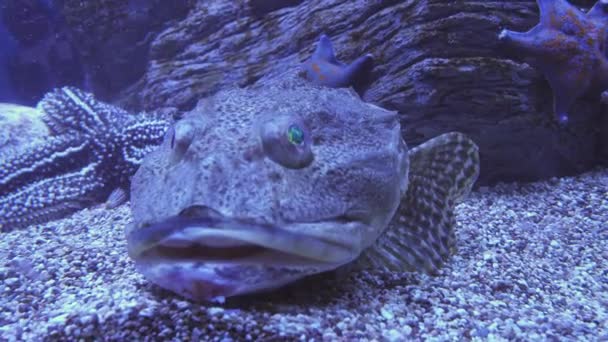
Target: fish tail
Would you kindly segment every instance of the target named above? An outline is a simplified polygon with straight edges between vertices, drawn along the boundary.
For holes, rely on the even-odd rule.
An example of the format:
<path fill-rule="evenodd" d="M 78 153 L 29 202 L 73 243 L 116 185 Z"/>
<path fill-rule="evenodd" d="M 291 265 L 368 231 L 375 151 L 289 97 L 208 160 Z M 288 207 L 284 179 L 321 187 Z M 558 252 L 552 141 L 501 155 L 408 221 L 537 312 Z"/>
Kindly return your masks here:
<path fill-rule="evenodd" d="M 455 251 L 455 238 L 454 229 L 455 223 L 454 206 L 469 193 L 479 173 L 479 154 L 477 145 L 462 133 L 450 132 L 432 139 L 409 151 L 410 164 L 408 189 L 400 204 L 399 208 L 389 226 L 373 246 L 362 255 L 362 263 L 371 267 L 405 271 L 421 271 L 435 275 L 451 253 Z"/>

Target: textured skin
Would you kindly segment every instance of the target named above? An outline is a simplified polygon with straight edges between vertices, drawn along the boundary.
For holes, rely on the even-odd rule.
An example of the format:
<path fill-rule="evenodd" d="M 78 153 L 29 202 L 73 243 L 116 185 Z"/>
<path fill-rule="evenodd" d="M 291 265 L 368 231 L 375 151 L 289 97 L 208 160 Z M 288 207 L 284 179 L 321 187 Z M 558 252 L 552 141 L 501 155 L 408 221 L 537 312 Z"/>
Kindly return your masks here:
<path fill-rule="evenodd" d="M 569 119 L 567 112 L 576 99 L 588 91 L 594 91 L 598 95 L 608 88 L 608 60 L 606 56 L 606 44 L 608 24 L 608 1 L 600 0 L 587 13 L 583 13 L 565 0 L 537 0 L 540 11 L 540 20 L 539 24 L 527 32 L 523 33 L 505 30 L 500 33 L 499 39 L 518 54 L 523 56 L 526 62 L 542 71 L 550 84 L 554 95 L 554 113 L 559 123 L 566 124 Z"/>
<path fill-rule="evenodd" d="M 360 57 L 348 65 L 342 63 L 338 61 L 335 55 L 332 42 L 327 35 L 322 34 L 317 44 L 315 51 L 309 60 L 306 61 L 303 66 L 306 73 L 307 79 L 315 84 L 336 88 L 340 88 L 354 86 L 357 80 L 363 76 L 364 72 L 369 71 L 373 58 L 371 54 L 367 54 Z"/>
<path fill-rule="evenodd" d="M 0 229 L 6 231 L 62 217 L 91 204 L 105 200 L 114 188 L 128 188 L 130 178 L 135 172 L 144 155 L 160 143 L 169 124 L 168 120 L 141 114 L 133 116 L 118 108 L 98 101 L 92 95 L 73 88 L 66 87 L 48 93 L 37 107 L 45 113 L 45 120 L 53 136 L 41 143 L 34 145 L 23 153 L 4 160 L 0 168 Z"/>
<path fill-rule="evenodd" d="M 291 72 L 281 78 L 246 90 L 238 89 L 221 92 L 209 100 L 203 101 L 168 133 L 161 147 L 147 156 L 133 179 L 131 197 L 134 225 L 127 232 L 129 252 L 139 270 L 149 279 L 163 287 L 195 300 L 211 299 L 218 296 L 230 296 L 272 288 L 311 274 L 334 268 L 354 260 L 364 249 L 375 250 L 379 247 L 372 245 L 389 224 L 408 189 L 408 149 L 400 134 L 400 126 L 396 113 L 362 102 L 352 90 L 314 86 Z M 479 171 L 477 148 L 469 139 L 458 133 L 452 133 L 432 140 L 415 151 L 414 181 L 410 186 L 413 192 L 401 215 L 418 215 L 415 227 L 394 222 L 397 235 L 406 233 L 428 242 L 425 246 L 409 245 L 399 259 L 399 268 L 427 269 L 414 256 L 433 257 L 434 253 L 446 257 L 444 251 L 421 251 L 439 248 L 432 237 L 443 239 L 441 248 L 453 243 L 453 204 L 469 190 Z M 304 164 L 282 165 L 274 153 L 289 145 L 287 140 L 276 140 L 273 148 L 267 149 L 264 126 L 278 127 L 279 136 L 286 139 L 289 123 L 300 123 L 309 139 L 313 160 Z M 252 244 L 235 244 L 255 240 L 255 245 L 266 246 L 267 257 L 252 255 L 238 257 L 233 255 Z M 205 221 L 197 225 L 197 218 L 184 214 L 194 208 L 204 207 Z M 184 237 L 196 227 L 207 234 L 207 238 Z M 301 150 L 290 150 L 286 156 L 308 160 Z M 292 258 L 302 246 L 309 258 L 305 260 Z M 315 240 L 329 242 L 335 247 L 320 250 Z M 371 261 L 382 263 L 382 253 L 375 253 Z M 336 257 L 337 250 L 347 250 L 348 257 Z M 379 248 L 396 246 L 389 240 Z M 444 221 L 436 222 L 434 215 L 445 217 Z M 423 260 L 428 264 L 435 265 L 434 260 Z M 289 240 L 295 234 L 297 243 Z M 230 233 L 231 239 L 220 238 Z M 209 257 L 211 249 L 216 257 Z"/>
<path fill-rule="evenodd" d="M 407 169 L 406 148 L 401 138 L 397 114 L 362 102 L 351 90 L 341 89 L 320 91 L 295 75 L 279 84 L 261 85 L 250 90 L 236 89 L 219 93 L 212 100 L 201 104 L 176 125 L 172 132 L 193 131 L 190 143 L 180 146 L 181 139 L 177 134 L 172 150 L 170 132 L 159 149 L 148 156 L 134 177 L 131 189 L 133 215 L 136 225 L 157 221 L 179 213 L 185 208 L 196 204 L 209 206 L 226 216 L 252 218 L 266 222 L 311 221 L 324 217 L 336 216 L 355 209 L 377 212 L 379 216 L 390 216 L 396 208 L 396 200 L 403 194 L 399 184 L 405 181 L 402 176 Z M 262 151 L 258 126 L 263 121 L 281 116 L 300 117 L 307 125 L 313 137 L 314 163 L 308 167 L 300 170 L 285 168 L 272 160 Z"/>

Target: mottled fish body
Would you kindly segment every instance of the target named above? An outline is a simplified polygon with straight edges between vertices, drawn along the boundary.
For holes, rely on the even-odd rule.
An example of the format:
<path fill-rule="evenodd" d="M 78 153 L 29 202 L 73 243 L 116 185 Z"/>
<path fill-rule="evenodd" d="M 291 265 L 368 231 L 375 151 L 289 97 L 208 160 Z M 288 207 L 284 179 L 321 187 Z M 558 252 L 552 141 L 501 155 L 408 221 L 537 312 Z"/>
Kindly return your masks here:
<path fill-rule="evenodd" d="M 134 222 L 127 230 L 128 251 L 138 270 L 154 283 L 193 300 L 210 300 L 272 289 L 309 275 L 333 269 L 351 263 L 356 266 L 436 272 L 454 249 L 454 205 L 471 190 L 479 171 L 478 148 L 472 141 L 460 133 L 446 133 L 409 151 L 401 136 L 398 114 L 364 102 L 351 89 L 334 89 L 314 85 L 292 72 L 278 79 L 259 83 L 251 88 L 222 91 L 199 105 L 171 128 L 159 148 L 145 157 L 131 184 L 131 204 Z"/>

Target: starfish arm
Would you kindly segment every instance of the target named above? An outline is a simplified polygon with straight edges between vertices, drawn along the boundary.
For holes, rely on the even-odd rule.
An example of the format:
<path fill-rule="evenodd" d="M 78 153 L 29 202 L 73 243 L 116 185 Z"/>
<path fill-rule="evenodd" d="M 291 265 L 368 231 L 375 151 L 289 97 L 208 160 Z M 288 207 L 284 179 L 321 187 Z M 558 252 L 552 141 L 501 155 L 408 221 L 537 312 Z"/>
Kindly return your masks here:
<path fill-rule="evenodd" d="M 353 62 L 345 68 L 345 78 L 349 84 L 355 83 L 352 81 L 354 80 L 368 69 L 373 61 L 373 57 L 370 53 L 360 57 Z"/>
<path fill-rule="evenodd" d="M 527 32 L 519 32 L 503 29 L 500 33 L 498 37 L 499 40 L 508 47 L 513 50 L 518 54 L 520 54 L 526 57 L 536 58 L 545 54 L 543 47 L 544 45 L 542 41 L 541 28 L 537 26 Z"/>
<path fill-rule="evenodd" d="M 170 122 L 161 117 L 142 114 L 131 116 L 123 110 L 96 100 L 92 95 L 74 88 L 65 87 L 48 93 L 39 104 L 39 108 L 46 114 L 46 121 L 54 135 L 43 143 L 33 146 L 23 154 L 4 156 L 0 171 L 0 226 L 7 230 L 62 217 L 95 202 L 104 200 L 110 190 L 119 187 L 127 188 L 129 179 L 140 164 L 144 156 L 160 144 Z M 111 198 L 109 204 L 113 205 L 122 202 Z M 126 196 L 113 196 L 120 199 Z"/>
<path fill-rule="evenodd" d="M 121 120 L 125 120 L 128 117 L 126 112 L 118 108 L 99 101 L 91 94 L 76 88 L 70 87 L 64 87 L 52 91 L 46 94 L 38 104 L 38 109 L 42 110 L 45 114 L 44 118 L 51 131 L 55 134 L 59 134 L 64 133 L 69 130 L 74 130 L 91 136 L 95 135 L 101 130 L 111 126 L 116 126 Z"/>
<path fill-rule="evenodd" d="M 316 61 L 323 61 L 331 63 L 338 63 L 337 59 L 336 59 L 332 43 L 328 36 L 324 34 L 322 34 L 319 39 L 316 49 L 313 55 L 312 59 Z"/>
<path fill-rule="evenodd" d="M 3 197 L 25 185 L 34 182 L 63 173 L 67 170 L 82 168 L 92 161 L 89 145 L 80 135 L 63 135 L 61 136 L 51 137 L 42 143 L 33 145 L 28 149 L 20 154 L 5 156 L 0 169 L 0 197 Z"/>
<path fill-rule="evenodd" d="M 95 173 L 96 165 L 92 164 L 83 169 L 49 178 L 43 179 L 29 184 L 5 196 L 0 197 L 0 231 L 9 231 L 30 225 L 60 218 L 79 210 L 92 203 L 99 195 L 104 186 Z"/>
<path fill-rule="evenodd" d="M 160 145 L 165 134 L 170 124 L 170 122 L 161 118 L 151 118 L 143 114 L 138 116 L 127 125 L 123 131 L 124 144 L 122 156 L 123 161 L 134 167 L 139 166 L 144 156 Z"/>
<path fill-rule="evenodd" d="M 537 0 L 540 11 L 540 23 L 529 31 L 524 33 L 504 30 L 499 34 L 499 40 L 516 52 L 528 63 L 540 70 L 550 83 L 554 97 L 554 114 L 560 123 L 566 123 L 568 119 L 568 111 L 578 97 L 588 91 L 602 91 L 608 87 L 608 66 L 606 50 L 608 25 L 608 0 L 600 0 L 589 12 L 585 14 L 565 0 Z"/>
<path fill-rule="evenodd" d="M 571 6 L 568 2 L 564 4 L 565 0 L 537 0 L 537 4 L 539 8 L 540 16 L 540 24 L 543 26 L 548 27 L 552 25 L 558 17 L 560 7 L 562 8 L 566 6 Z"/>
<path fill-rule="evenodd" d="M 608 0 L 600 0 L 596 2 L 596 3 L 587 13 L 587 17 L 596 20 L 600 20 L 604 22 L 608 19 Z"/>

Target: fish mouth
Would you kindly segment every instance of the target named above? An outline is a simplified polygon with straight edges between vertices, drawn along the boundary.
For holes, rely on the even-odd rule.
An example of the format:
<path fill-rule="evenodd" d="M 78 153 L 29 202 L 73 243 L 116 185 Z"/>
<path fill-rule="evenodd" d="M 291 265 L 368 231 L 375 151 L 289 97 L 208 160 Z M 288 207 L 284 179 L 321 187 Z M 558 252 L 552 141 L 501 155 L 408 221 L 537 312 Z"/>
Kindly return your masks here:
<path fill-rule="evenodd" d="M 285 223 L 292 226 L 290 230 L 283 226 L 259 222 L 254 219 L 225 217 L 217 211 L 205 206 L 196 205 L 187 208 L 177 215 L 149 225 L 145 225 L 129 233 L 127 237 L 129 256 L 135 261 L 143 261 L 147 263 L 166 263 L 190 261 L 243 265 L 259 265 L 276 267 L 287 266 L 291 267 L 317 265 L 325 267 L 332 265 L 336 267 L 354 260 L 360 251 L 358 244 L 329 237 L 321 237 L 316 234 L 305 233 L 307 229 L 293 229 L 298 227 L 303 228 L 321 224 L 325 226 L 338 225 L 358 225 L 362 223 L 344 216 L 338 216 L 313 222 Z"/>

